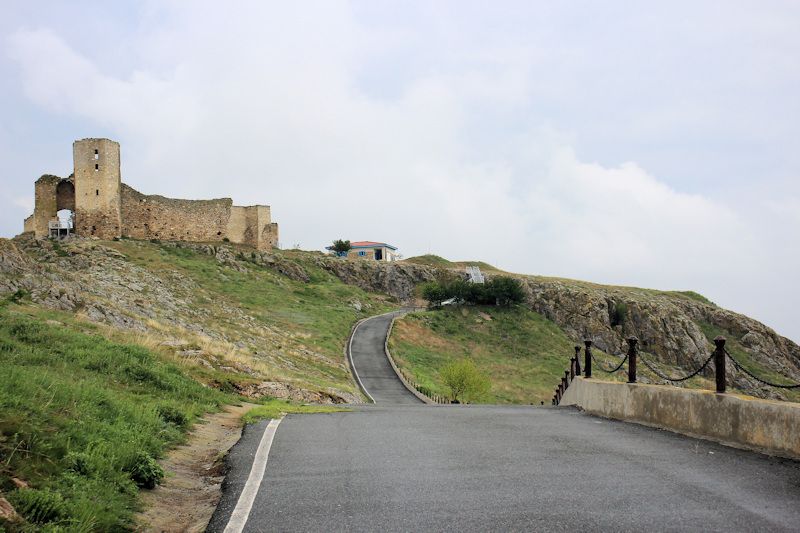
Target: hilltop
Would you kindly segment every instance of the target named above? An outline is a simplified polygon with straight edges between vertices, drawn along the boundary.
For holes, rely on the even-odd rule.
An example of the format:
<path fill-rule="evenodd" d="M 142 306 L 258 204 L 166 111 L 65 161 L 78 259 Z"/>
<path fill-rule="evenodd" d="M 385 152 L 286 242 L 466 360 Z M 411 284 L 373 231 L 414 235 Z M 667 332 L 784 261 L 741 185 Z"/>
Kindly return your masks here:
<path fill-rule="evenodd" d="M 557 383 L 569 354 L 568 346 L 590 338 L 598 350 L 611 356 L 608 363 L 625 353 L 627 337 L 638 337 L 640 349 L 672 375 L 681 375 L 684 369 L 695 369 L 705 361 L 713 349 L 712 339 L 720 334 L 728 339 L 727 348 L 749 369 L 777 382 L 786 382 L 785 376 L 796 381 L 800 378 L 800 346 L 756 320 L 721 308 L 700 294 L 690 291 L 664 291 L 634 287 L 612 286 L 571 279 L 505 273 L 489 265 L 483 270 L 487 277 L 506 274 L 519 280 L 526 295 L 524 307 L 535 313 L 525 320 L 519 315 L 501 313 L 499 322 L 468 309 L 458 313 L 423 313 L 403 319 L 396 330 L 395 351 L 418 381 L 440 392 L 434 366 L 444 364 L 453 354 L 476 353 L 487 359 L 485 369 L 489 374 L 500 373 L 510 377 L 495 387 L 494 401 L 526 402 L 544 399 L 531 393 L 530 387 L 544 389 L 540 374 L 549 375 L 551 383 Z M 728 379 L 734 388 L 759 397 L 800 401 L 800 394 L 763 386 L 728 365 Z M 481 264 L 467 261 L 452 262 L 438 256 L 426 255 L 405 260 L 414 264 L 435 266 L 453 276 L 463 276 L 463 266 Z M 553 363 L 550 346 L 557 346 L 563 363 Z M 644 369 L 644 381 L 663 382 Z M 541 341 L 539 334 L 558 339 L 555 343 Z M 702 386 L 702 375 L 688 385 Z M 711 370 L 706 370 L 705 377 L 712 376 Z M 498 360 L 496 355 L 507 354 Z"/>
<path fill-rule="evenodd" d="M 72 313 L 80 320 L 106 325 L 107 334 L 146 346 L 196 368 L 205 383 L 252 397 L 267 395 L 321 403 L 362 402 L 342 355 L 344 343 L 355 320 L 398 307 L 398 301 L 412 292 L 416 283 L 432 276 L 425 268 L 396 268 L 386 276 L 360 263 L 337 261 L 321 254 L 296 251 L 273 253 L 229 245 L 154 242 L 129 240 L 103 241 L 76 238 L 63 243 L 24 237 L 0 242 L 0 293 L 18 293 L 18 302 Z"/>
<path fill-rule="evenodd" d="M 534 315 L 519 328 L 529 327 L 534 317 L 554 326 L 566 346 L 590 337 L 600 351 L 612 355 L 623 354 L 627 336 L 639 337 L 642 349 L 664 364 L 680 368 L 695 368 L 707 358 L 713 336 L 726 335 L 730 349 L 767 376 L 800 376 L 800 347 L 757 321 L 721 308 L 697 293 L 601 285 L 584 281 L 506 273 L 480 261 L 451 261 L 431 254 L 393 263 L 338 259 L 314 251 L 259 251 L 239 245 L 140 241 L 126 239 L 111 241 L 78 238 L 62 243 L 22 236 L 11 240 L 0 240 L 0 294 L 20 291 L 22 304 L 71 312 L 80 320 L 108 325 L 108 333 L 127 341 L 138 342 L 196 368 L 205 383 L 252 397 L 271 396 L 326 403 L 363 401 L 345 363 L 343 348 L 351 327 L 359 319 L 416 302 L 422 282 L 464 276 L 464 265 L 477 265 L 487 276 L 510 275 L 521 281 L 526 297 L 524 307 Z M 750 378 L 731 372 L 733 385 L 764 397 L 782 398 L 778 391 L 758 387 Z"/>

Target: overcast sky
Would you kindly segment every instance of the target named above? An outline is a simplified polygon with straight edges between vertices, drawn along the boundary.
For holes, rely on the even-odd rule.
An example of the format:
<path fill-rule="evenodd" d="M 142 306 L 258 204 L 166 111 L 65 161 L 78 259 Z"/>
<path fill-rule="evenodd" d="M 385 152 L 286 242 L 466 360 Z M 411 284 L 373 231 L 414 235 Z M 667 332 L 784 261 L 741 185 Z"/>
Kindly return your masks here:
<path fill-rule="evenodd" d="M 188 198 L 232 197 L 237 204 L 269 204 L 280 227 L 282 246 L 320 249 L 335 238 L 388 241 L 408 257 L 432 252 L 454 260 L 481 259 L 515 272 L 571 277 L 599 282 L 701 292 L 721 305 L 757 318 L 800 342 L 800 145 L 800 1 L 676 1 L 466 2 L 210 2 L 4 2 L 0 26 L 0 156 L 4 194 L 0 198 L 0 236 L 16 235 L 33 206 L 33 182 L 42 173 L 70 174 L 72 140 L 105 136 L 122 143 L 122 180 L 145 193 Z"/>

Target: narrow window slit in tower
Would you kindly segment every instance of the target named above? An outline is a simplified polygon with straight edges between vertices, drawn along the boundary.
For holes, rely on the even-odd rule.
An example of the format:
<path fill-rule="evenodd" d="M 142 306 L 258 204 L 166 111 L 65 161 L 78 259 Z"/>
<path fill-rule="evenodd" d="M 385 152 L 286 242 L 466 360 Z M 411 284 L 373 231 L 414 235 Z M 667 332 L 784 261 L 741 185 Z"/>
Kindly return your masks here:
<path fill-rule="evenodd" d="M 99 196 L 99 190 L 96 190 L 96 196 Z"/>
<path fill-rule="evenodd" d="M 94 159 L 97 160 L 99 159 L 99 153 L 97 149 L 95 149 L 94 152 Z"/>
<path fill-rule="evenodd" d="M 99 169 L 99 164 L 95 164 L 95 171 L 98 171 Z"/>

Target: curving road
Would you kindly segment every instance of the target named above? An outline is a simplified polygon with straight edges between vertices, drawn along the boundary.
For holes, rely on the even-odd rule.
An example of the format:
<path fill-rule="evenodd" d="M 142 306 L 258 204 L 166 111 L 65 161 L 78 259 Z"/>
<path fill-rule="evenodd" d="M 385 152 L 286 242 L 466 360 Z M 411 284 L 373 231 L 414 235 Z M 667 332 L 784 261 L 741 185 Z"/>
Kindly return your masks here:
<path fill-rule="evenodd" d="M 426 406 L 405 389 L 384 357 L 383 344 L 391 315 L 363 321 L 353 336 L 353 362 L 365 388 L 374 396 L 377 405 L 356 406 L 352 412 L 288 416 L 270 431 L 266 421 L 248 428 L 229 456 L 224 495 L 207 531 L 246 532 L 287 531 L 353 532 L 394 531 L 797 531 L 800 523 L 800 462 L 761 455 L 638 425 L 596 418 L 569 407 L 489 406 Z M 256 452 L 268 439 L 266 467 Z M 233 509 L 242 507 L 241 501 L 248 501 L 243 514 Z"/>
<path fill-rule="evenodd" d="M 378 405 L 418 405 L 423 403 L 407 389 L 397 376 L 385 355 L 384 346 L 392 319 L 404 313 L 397 312 L 366 319 L 357 326 L 353 334 L 350 344 L 350 355 L 354 370 L 363 387 Z"/>

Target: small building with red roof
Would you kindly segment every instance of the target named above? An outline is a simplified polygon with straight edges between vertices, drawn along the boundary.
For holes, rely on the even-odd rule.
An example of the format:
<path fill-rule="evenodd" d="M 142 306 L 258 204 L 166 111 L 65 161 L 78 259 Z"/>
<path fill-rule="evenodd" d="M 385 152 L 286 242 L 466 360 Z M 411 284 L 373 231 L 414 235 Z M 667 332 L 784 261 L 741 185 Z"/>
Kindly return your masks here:
<path fill-rule="evenodd" d="M 402 257 L 397 252 L 398 248 L 387 243 L 371 241 L 354 241 L 350 243 L 351 248 L 346 257 L 390 262 L 398 260 Z M 327 249 L 332 251 L 332 247 L 327 247 Z"/>

